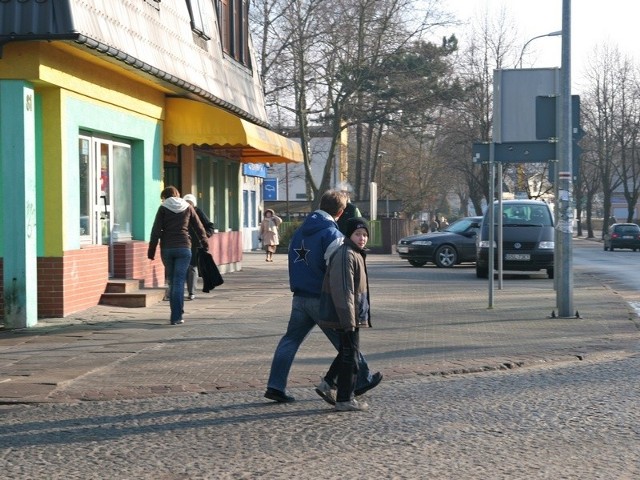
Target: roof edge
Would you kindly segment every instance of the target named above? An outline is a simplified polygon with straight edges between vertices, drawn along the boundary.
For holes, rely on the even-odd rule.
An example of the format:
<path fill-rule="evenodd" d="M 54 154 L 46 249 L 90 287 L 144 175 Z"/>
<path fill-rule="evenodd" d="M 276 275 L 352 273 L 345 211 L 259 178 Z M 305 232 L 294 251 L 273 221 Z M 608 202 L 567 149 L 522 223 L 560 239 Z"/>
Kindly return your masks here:
<path fill-rule="evenodd" d="M 16 35 L 0 35 L 0 58 L 2 58 L 2 49 L 7 43 L 21 41 L 71 41 L 118 61 L 188 92 L 205 100 L 209 103 L 235 114 L 241 118 L 264 128 L 271 129 L 269 123 L 258 118 L 246 111 L 224 100 L 201 88 L 165 71 L 161 70 L 126 53 L 121 50 L 79 33 L 69 33 L 65 34 L 38 34 Z"/>

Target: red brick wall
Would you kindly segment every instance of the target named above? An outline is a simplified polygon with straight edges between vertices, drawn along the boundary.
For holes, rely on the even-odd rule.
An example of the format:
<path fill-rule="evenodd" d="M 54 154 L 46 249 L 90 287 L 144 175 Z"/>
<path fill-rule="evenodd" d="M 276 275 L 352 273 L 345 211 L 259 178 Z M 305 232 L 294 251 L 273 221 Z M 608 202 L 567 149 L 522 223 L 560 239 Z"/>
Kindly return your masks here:
<path fill-rule="evenodd" d="M 65 252 L 64 257 L 38 257 L 37 263 L 38 318 L 50 317 L 54 318 L 63 317 L 96 305 L 105 289 L 108 278 L 108 246 L 92 246 L 83 249 Z M 0 296 L 0 311 L 4 314 L 3 296 Z M 0 289 L 3 289 L 3 276 L 0 270 Z"/>
<path fill-rule="evenodd" d="M 38 257 L 37 263 L 38 293 L 38 317 L 43 318 L 56 318 L 68 316 L 74 313 L 97 305 L 108 281 L 108 246 L 94 245 L 65 252 L 63 257 Z M 164 269 L 158 248 L 154 262 L 147 259 L 148 242 L 140 241 L 114 243 L 114 278 L 139 279 L 144 287 L 164 287 Z M 215 234 L 209 239 L 210 251 L 218 265 L 233 264 L 242 261 L 242 245 L 241 232 L 224 232 Z M 3 263 L 0 257 L 0 291 L 3 291 Z M 4 299 L 0 294 L 0 314 L 4 316 Z"/>
<path fill-rule="evenodd" d="M 234 232 L 226 232 L 216 233 L 211 237 L 209 239 L 210 251 L 215 261 L 218 266 L 228 264 L 239 262 L 242 260 L 242 233 L 233 231 Z"/>
<path fill-rule="evenodd" d="M 160 258 L 160 248 L 157 249 L 154 261 L 147 260 L 147 254 L 148 242 L 131 242 L 113 245 L 119 251 L 126 251 L 127 259 L 122 261 L 123 265 L 128 265 L 131 276 L 123 277 L 117 274 L 117 278 L 140 278 L 145 287 L 164 287 L 164 268 Z M 223 232 L 214 234 L 209 240 L 209 250 L 218 266 L 240 262 L 242 258 L 242 232 Z"/>
<path fill-rule="evenodd" d="M 137 279 L 141 280 L 141 286 L 148 287 L 160 287 L 164 286 L 164 268 L 162 263 L 159 249 L 157 249 L 154 262 L 147 259 L 148 242 L 139 241 L 132 241 L 130 242 L 114 243 L 114 277 L 122 279 Z"/>
<path fill-rule="evenodd" d="M 108 246 L 95 245 L 76 250 L 64 252 L 64 257 L 39 257 L 37 269 L 38 283 L 38 317 L 64 317 L 71 314 L 97 305 L 108 281 Z"/>

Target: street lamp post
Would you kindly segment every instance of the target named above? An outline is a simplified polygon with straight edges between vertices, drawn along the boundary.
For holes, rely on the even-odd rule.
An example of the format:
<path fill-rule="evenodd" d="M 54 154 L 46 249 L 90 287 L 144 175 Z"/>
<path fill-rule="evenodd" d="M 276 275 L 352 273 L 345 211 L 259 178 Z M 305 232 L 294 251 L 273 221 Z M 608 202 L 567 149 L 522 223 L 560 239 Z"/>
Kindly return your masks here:
<path fill-rule="evenodd" d="M 558 220 L 557 228 L 559 244 L 555 250 L 560 253 L 559 260 L 560 269 L 557 273 L 557 304 L 560 317 L 567 318 L 571 316 L 573 311 L 573 261 L 572 257 L 573 213 L 572 180 L 573 176 L 572 157 L 571 67 L 571 0 L 562 0 L 562 34 L 561 101 L 559 129 L 560 152 L 557 173 L 557 189 L 558 195 L 556 199 L 559 211 L 557 216 Z"/>
<path fill-rule="evenodd" d="M 519 57 L 518 64 L 519 68 L 522 68 L 523 55 L 528 45 L 533 41 L 537 39 L 545 37 L 560 36 L 562 35 L 562 30 L 558 30 L 560 31 L 556 31 L 541 35 L 536 36 L 528 40 L 524 45 L 522 49 Z"/>

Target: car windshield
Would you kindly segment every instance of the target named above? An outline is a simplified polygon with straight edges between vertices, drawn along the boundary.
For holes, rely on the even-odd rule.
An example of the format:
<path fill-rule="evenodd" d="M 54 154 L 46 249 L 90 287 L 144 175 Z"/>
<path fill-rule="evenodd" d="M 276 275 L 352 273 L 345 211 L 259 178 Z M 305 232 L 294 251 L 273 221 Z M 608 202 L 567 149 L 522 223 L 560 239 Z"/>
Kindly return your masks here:
<path fill-rule="evenodd" d="M 454 233 L 462 233 L 468 230 L 473 222 L 470 218 L 464 218 L 454 222 L 447 227 L 443 231 Z"/>
<path fill-rule="evenodd" d="M 511 225 L 524 226 L 530 225 L 535 226 L 552 226 L 553 224 L 549 209 L 545 205 L 525 204 L 503 204 L 503 225 L 507 226 Z M 498 207 L 496 204 L 495 211 L 496 217 L 498 214 Z"/>

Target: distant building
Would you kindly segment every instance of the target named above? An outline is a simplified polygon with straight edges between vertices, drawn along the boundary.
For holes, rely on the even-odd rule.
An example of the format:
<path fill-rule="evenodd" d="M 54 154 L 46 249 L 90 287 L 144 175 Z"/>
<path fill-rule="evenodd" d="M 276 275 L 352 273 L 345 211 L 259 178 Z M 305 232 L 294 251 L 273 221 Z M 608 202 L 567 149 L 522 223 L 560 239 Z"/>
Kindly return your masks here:
<path fill-rule="evenodd" d="M 278 190 L 277 201 L 303 202 L 312 200 L 307 189 L 305 168 L 303 164 L 277 164 L 268 169 L 267 178 L 277 178 Z M 311 170 L 312 176 L 316 184 L 320 184 L 328 157 L 332 139 L 332 133 L 329 126 L 312 126 L 310 132 Z M 344 129 L 331 160 L 333 163 L 330 184 L 330 188 L 335 188 L 346 184 L 347 176 L 347 130 Z M 292 129 L 285 129 L 283 133 L 287 137 L 300 143 L 299 131 Z"/>

